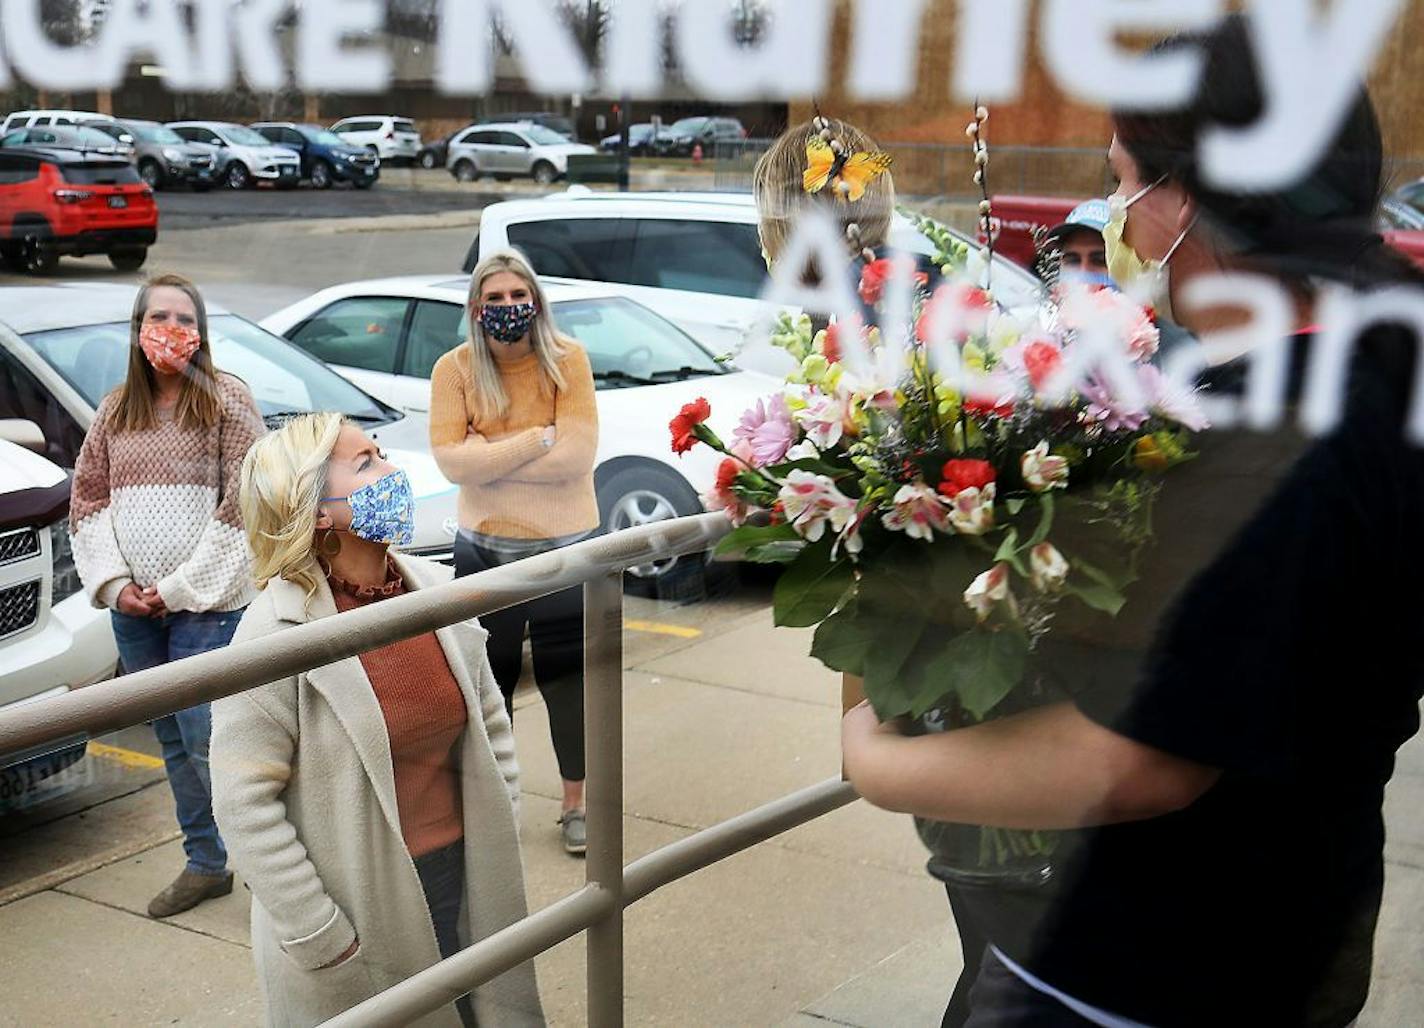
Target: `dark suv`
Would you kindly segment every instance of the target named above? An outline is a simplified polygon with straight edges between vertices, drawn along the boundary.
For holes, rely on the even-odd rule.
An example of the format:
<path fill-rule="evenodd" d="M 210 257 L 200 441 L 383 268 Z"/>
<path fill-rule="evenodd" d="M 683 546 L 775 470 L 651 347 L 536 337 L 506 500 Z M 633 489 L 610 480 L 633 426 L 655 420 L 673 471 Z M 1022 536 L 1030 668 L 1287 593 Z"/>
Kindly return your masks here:
<path fill-rule="evenodd" d="M 667 156 L 690 156 L 696 146 L 700 144 L 707 158 L 714 155 L 709 152 L 718 142 L 739 142 L 748 136 L 739 119 L 733 118 L 705 116 L 682 118 L 665 128 L 665 135 L 658 139 L 654 148 L 656 153 Z"/>
<path fill-rule="evenodd" d="M 251 127 L 272 142 L 296 151 L 300 157 L 302 178 L 309 179 L 315 188 L 328 189 L 336 182 L 347 181 L 359 189 L 370 188 L 379 178 L 380 161 L 378 156 L 366 148 L 352 145 L 328 129 L 319 125 L 288 123 L 258 123 Z"/>

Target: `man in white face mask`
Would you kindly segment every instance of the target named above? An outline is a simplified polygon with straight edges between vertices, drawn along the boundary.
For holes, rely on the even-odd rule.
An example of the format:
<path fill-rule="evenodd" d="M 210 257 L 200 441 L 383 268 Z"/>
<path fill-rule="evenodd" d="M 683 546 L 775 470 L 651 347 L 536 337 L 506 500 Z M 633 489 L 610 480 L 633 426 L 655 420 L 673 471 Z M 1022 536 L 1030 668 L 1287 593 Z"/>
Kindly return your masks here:
<path fill-rule="evenodd" d="M 1117 288 L 1109 270 L 1103 232 L 1111 215 L 1107 200 L 1095 198 L 1080 204 L 1071 211 L 1065 221 L 1049 230 L 1043 238 L 1041 262 L 1057 262 L 1058 282 L 1098 287 Z"/>

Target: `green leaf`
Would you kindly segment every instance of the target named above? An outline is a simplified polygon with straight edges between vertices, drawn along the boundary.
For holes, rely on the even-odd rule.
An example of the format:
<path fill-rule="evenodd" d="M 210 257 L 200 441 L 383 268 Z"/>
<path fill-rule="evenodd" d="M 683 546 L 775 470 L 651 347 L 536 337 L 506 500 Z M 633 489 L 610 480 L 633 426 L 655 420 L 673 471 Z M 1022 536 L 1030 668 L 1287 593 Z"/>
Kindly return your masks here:
<path fill-rule="evenodd" d="M 765 470 L 771 472 L 777 476 L 783 476 L 791 470 L 801 470 L 834 478 L 842 478 L 850 474 L 856 473 L 854 468 L 839 466 L 814 458 L 803 458 L 792 461 L 768 466 Z"/>
<path fill-rule="evenodd" d="M 1091 608 L 1105 612 L 1115 617 L 1126 601 L 1124 596 L 1114 588 L 1098 583 L 1090 584 L 1070 584 L 1066 590 Z"/>
<path fill-rule="evenodd" d="M 733 529 L 719 542 L 714 551 L 714 556 L 735 559 L 757 559 L 749 555 L 752 549 L 773 543 L 784 542 L 799 542 L 800 538 L 791 524 L 783 524 L 759 526 L 746 525 Z"/>
<path fill-rule="evenodd" d="M 1035 532 L 1025 545 L 1025 549 L 1031 549 L 1046 540 L 1052 528 L 1054 517 L 1054 501 L 1051 492 L 1045 492 L 1040 497 L 1040 502 L 1042 506 L 1042 512 L 1039 524 Z"/>
<path fill-rule="evenodd" d="M 773 591 L 774 622 L 777 626 L 808 627 L 819 623 L 834 611 L 854 582 L 853 564 L 846 557 L 832 562 L 829 555 L 834 541 L 828 532 L 818 543 L 808 545 L 781 575 Z"/>
<path fill-rule="evenodd" d="M 882 720 L 902 715 L 908 711 L 912 703 L 913 687 L 918 677 L 911 663 L 912 655 L 926 627 L 923 621 L 882 622 L 876 625 L 873 639 L 866 652 L 864 664 L 864 688 L 866 696 Z"/>
<path fill-rule="evenodd" d="M 1022 680 L 1028 655 L 1028 645 L 1023 636 L 1015 632 L 973 630 L 962 634 L 949 641 L 931 664 L 929 671 L 943 679 L 958 695 L 965 708 L 975 718 L 981 720 Z"/>
<path fill-rule="evenodd" d="M 1010 527 L 1006 533 L 993 559 L 996 562 L 1011 561 L 1015 558 L 1018 549 L 1017 542 L 1018 536 L 1017 529 Z"/>
<path fill-rule="evenodd" d="M 859 617 L 857 601 L 853 598 L 841 608 L 823 620 L 814 633 L 810 654 L 830 669 L 863 676 L 866 652 L 874 645 L 877 631 L 871 620 Z"/>
<path fill-rule="evenodd" d="M 1020 497 L 1012 497 L 1005 500 L 1005 506 L 1007 511 L 1010 516 L 1017 516 L 1025 506 L 1026 500 Z"/>
<path fill-rule="evenodd" d="M 755 545 L 747 550 L 744 559 L 751 562 L 771 564 L 772 563 L 788 564 L 794 562 L 805 547 L 804 541 L 777 540 L 773 542 Z"/>

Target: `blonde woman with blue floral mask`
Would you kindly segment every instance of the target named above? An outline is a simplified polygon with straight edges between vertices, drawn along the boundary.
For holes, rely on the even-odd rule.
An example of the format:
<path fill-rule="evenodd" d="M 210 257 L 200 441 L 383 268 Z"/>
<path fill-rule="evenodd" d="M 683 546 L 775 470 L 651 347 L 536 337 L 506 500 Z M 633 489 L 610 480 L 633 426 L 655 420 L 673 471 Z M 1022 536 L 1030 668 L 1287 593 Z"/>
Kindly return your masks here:
<path fill-rule="evenodd" d="M 518 836 L 518 774 L 511 727 L 485 651 L 487 632 L 472 620 L 346 658 L 214 703 L 212 757 L 215 813 L 234 865 L 252 890 L 252 944 L 269 1025 L 318 1024 L 512 923 L 527 913 Z M 233 639 L 239 644 L 439 584 L 451 577 L 444 567 L 391 550 L 411 539 L 414 507 L 409 481 L 360 430 L 333 413 L 297 418 L 253 448 L 242 465 L 240 499 L 260 592 Z M 513 969 L 421 1023 L 515 1025 L 543 1023 L 532 962 Z"/>

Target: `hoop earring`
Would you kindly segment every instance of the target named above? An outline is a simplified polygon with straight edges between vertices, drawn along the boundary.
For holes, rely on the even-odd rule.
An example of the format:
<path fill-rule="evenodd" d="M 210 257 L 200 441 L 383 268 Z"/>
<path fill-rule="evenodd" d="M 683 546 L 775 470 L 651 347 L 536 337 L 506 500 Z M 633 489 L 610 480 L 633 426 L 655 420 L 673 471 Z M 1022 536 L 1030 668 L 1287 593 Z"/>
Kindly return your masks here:
<path fill-rule="evenodd" d="M 329 559 L 337 556 L 341 552 L 342 542 L 335 530 L 327 529 L 319 541 L 318 550 L 321 555 Z"/>

